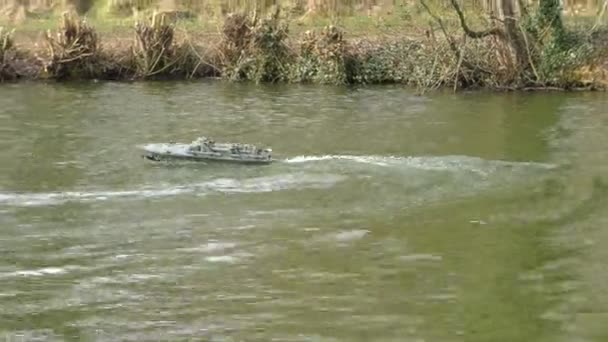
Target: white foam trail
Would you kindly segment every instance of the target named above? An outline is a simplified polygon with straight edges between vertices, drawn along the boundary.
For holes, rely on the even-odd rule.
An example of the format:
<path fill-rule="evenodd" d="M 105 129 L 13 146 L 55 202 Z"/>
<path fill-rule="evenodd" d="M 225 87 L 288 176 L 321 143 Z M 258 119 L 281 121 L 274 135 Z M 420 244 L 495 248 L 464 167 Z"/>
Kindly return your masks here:
<path fill-rule="evenodd" d="M 440 170 L 469 169 L 467 170 L 483 173 L 488 173 L 480 168 L 485 168 L 490 170 L 497 167 L 513 167 L 520 166 L 550 168 L 554 168 L 556 165 L 530 162 L 514 162 L 495 160 L 488 160 L 476 157 L 462 156 L 457 155 L 449 156 L 410 157 L 388 156 L 369 155 L 365 156 L 347 155 L 332 155 L 310 156 L 303 155 L 285 159 L 283 162 L 293 164 L 326 161 L 332 161 L 343 160 L 374 165 L 383 166 L 401 165 L 419 169 L 430 170 Z"/>
<path fill-rule="evenodd" d="M 343 231 L 334 235 L 334 238 L 339 241 L 346 241 L 357 240 L 362 238 L 370 232 L 369 230 L 352 230 L 348 231 Z"/>
<path fill-rule="evenodd" d="M 237 245 L 236 243 L 228 242 L 209 242 L 206 244 L 200 245 L 196 247 L 184 248 L 178 249 L 179 251 L 188 252 L 198 252 L 207 253 L 223 251 L 227 249 L 234 249 Z"/>
<path fill-rule="evenodd" d="M 215 263 L 219 262 L 235 263 L 238 259 L 236 257 L 228 255 L 222 255 L 220 256 L 209 256 L 204 259 L 208 261 L 209 262 Z"/>
<path fill-rule="evenodd" d="M 398 258 L 401 260 L 404 261 L 441 261 L 442 257 L 438 255 L 428 254 L 412 254 L 408 255 L 404 255 Z"/>
<path fill-rule="evenodd" d="M 393 159 L 394 157 L 365 156 L 338 155 L 324 155 L 322 156 L 298 156 L 291 158 L 283 160 L 287 163 L 300 163 L 320 161 L 333 160 L 346 160 L 358 162 L 363 163 L 373 164 L 381 166 L 388 166 L 387 160 Z"/>
<path fill-rule="evenodd" d="M 163 189 L 152 189 L 125 191 L 110 191 L 88 192 L 68 192 L 46 193 L 5 194 L 0 197 L 0 204 L 4 204 L 20 206 L 40 206 L 58 204 L 64 203 L 70 201 L 84 202 L 93 201 L 104 201 L 111 198 L 132 197 L 157 197 L 174 195 L 187 192 L 187 189 L 182 189 L 178 187 Z"/>
<path fill-rule="evenodd" d="M 347 177 L 343 176 L 330 174 L 309 175 L 298 174 L 283 174 L 275 176 L 260 177 L 242 180 L 222 178 L 200 183 L 184 185 L 169 186 L 164 188 L 148 188 L 133 190 L 109 191 L 98 191 L 39 193 L 8 193 L 0 194 L 0 205 L 25 206 L 41 206 L 59 204 L 72 201 L 79 202 L 102 201 L 120 198 L 147 198 L 173 196 L 188 193 L 207 194 L 215 192 L 226 193 L 256 193 L 278 191 L 303 188 L 328 188 Z"/>
<path fill-rule="evenodd" d="M 213 190 L 223 192 L 232 193 L 267 192 L 298 188 L 298 185 L 304 185 L 308 188 L 326 188 L 330 187 L 346 178 L 345 176 L 335 175 L 330 174 L 320 175 L 289 174 L 280 176 L 262 177 L 256 178 L 243 181 L 239 181 L 231 179 L 226 179 L 218 180 L 212 183 Z"/>
<path fill-rule="evenodd" d="M 0 278 L 15 277 L 21 276 L 22 277 L 30 277 L 34 276 L 38 277 L 48 275 L 58 275 L 67 273 L 70 269 L 79 268 L 74 266 L 68 266 L 64 268 L 54 267 L 48 267 L 39 269 L 31 270 L 23 270 L 11 272 L 0 273 Z"/>

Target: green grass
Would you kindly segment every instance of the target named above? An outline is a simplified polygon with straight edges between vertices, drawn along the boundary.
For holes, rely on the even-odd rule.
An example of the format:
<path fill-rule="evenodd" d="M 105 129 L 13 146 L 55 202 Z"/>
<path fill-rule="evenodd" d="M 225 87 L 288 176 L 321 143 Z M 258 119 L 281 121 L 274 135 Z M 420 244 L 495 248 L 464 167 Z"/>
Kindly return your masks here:
<path fill-rule="evenodd" d="M 429 27 L 430 20 L 418 7 L 398 7 L 388 15 L 378 16 L 369 16 L 362 14 L 347 16 L 326 16 L 316 15 L 303 18 L 299 15 L 293 15 L 288 18 L 291 33 L 302 33 L 308 30 L 321 28 L 329 24 L 333 24 L 342 27 L 351 36 L 374 35 L 401 35 L 418 34 Z M 16 29 L 18 35 L 37 35 L 40 31 L 53 30 L 59 25 L 60 13 L 54 13 L 41 18 L 29 18 L 20 24 L 16 24 L 0 19 L 0 26 Z M 123 34 L 131 31 L 137 19 L 130 17 L 120 18 L 106 15 L 100 16 L 87 16 L 87 20 L 92 24 L 101 35 L 112 34 Z M 177 24 L 178 29 L 206 34 L 219 33 L 223 20 L 216 17 L 200 17 L 200 19 L 179 20 Z M 447 20 L 457 25 L 455 20 Z"/>
<path fill-rule="evenodd" d="M 347 33 L 347 37 L 372 36 L 409 36 L 418 37 L 424 34 L 432 28 L 436 35 L 441 35 L 437 26 L 420 5 L 397 5 L 390 13 L 379 16 L 368 16 L 362 13 L 349 16 L 324 16 L 320 15 L 303 18 L 298 14 L 285 19 L 289 20 L 290 35 L 294 37 L 308 30 L 321 28 L 327 25 L 332 24 L 339 26 Z M 10 29 L 14 28 L 16 38 L 25 37 L 36 40 L 40 33 L 49 30 L 55 30 L 58 26 L 61 13 L 52 13 L 43 17 L 37 18 L 29 18 L 19 24 L 10 23 L 4 18 L 0 18 L 0 25 Z M 97 15 L 93 14 L 86 18 L 102 37 L 106 36 L 120 38 L 132 35 L 136 19 L 132 17 L 119 17 L 107 15 Z M 217 17 L 200 17 L 191 20 L 180 19 L 176 24 L 178 32 L 182 30 L 190 34 L 210 36 L 220 33 L 223 20 Z M 450 32 L 460 33 L 460 28 L 458 20 L 451 8 L 443 6 L 433 6 L 434 1 L 430 5 L 434 13 L 441 17 Z M 592 27 L 596 19 L 594 15 L 583 15 L 575 17 L 565 16 L 564 21 L 569 27 L 583 29 Z M 465 11 L 469 25 L 474 29 L 479 30 L 489 26 L 485 16 L 478 11 L 469 9 Z M 608 15 L 603 22 L 604 27 L 608 25 Z"/>
<path fill-rule="evenodd" d="M 331 24 L 341 27 L 345 33 L 345 38 L 349 39 L 362 37 L 375 38 L 402 39 L 401 38 L 422 39 L 431 32 L 440 39 L 444 36 L 438 26 L 420 6 L 396 6 L 392 12 L 379 16 L 369 16 L 362 13 L 348 16 L 328 16 L 316 15 L 303 18 L 299 14 L 288 17 L 290 40 L 296 40 L 308 30 L 320 30 L 327 25 Z M 14 36 L 16 44 L 22 48 L 34 50 L 43 46 L 43 33 L 49 30 L 56 31 L 60 22 L 60 13 L 54 13 L 38 18 L 29 18 L 19 24 L 14 24 L 0 18 L 0 26 L 15 30 Z M 132 17 L 121 17 L 105 15 L 99 16 L 93 14 L 87 17 L 87 21 L 95 28 L 101 39 L 102 44 L 128 44 L 134 37 L 134 26 L 137 20 Z M 200 17 L 192 19 L 181 19 L 176 22 L 176 36 L 187 35 L 195 41 L 201 43 L 218 41 L 221 36 L 223 19 L 216 17 Z M 449 8 L 431 5 L 433 12 L 441 17 L 449 32 L 455 37 L 461 38 L 462 32 L 459 22 L 454 12 Z M 595 16 L 589 15 L 583 16 L 564 16 L 564 22 L 568 28 L 580 31 L 588 31 L 596 22 Z M 480 12 L 469 9 L 466 13 L 469 26 L 475 30 L 481 30 L 488 27 L 487 19 Z M 603 23 L 603 28 L 608 27 L 608 14 Z"/>

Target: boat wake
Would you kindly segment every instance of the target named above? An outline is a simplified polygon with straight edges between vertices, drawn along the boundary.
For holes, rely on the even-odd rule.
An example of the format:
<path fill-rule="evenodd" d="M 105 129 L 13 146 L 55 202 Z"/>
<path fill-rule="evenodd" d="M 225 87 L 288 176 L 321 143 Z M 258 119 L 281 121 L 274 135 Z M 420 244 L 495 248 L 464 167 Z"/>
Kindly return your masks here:
<path fill-rule="evenodd" d="M 118 191 L 77 191 L 42 193 L 0 193 L 0 205 L 15 206 L 22 207 L 56 205 L 68 202 L 82 202 L 103 201 L 111 199 L 134 199 L 151 198 L 191 194 L 202 196 L 214 193 L 259 193 L 298 189 L 322 189 L 331 187 L 347 177 L 331 174 L 282 174 L 268 177 L 258 177 L 241 180 L 229 178 L 219 178 L 200 183 L 181 185 L 168 185 L 164 187 L 146 188 Z"/>
<path fill-rule="evenodd" d="M 283 162 L 290 164 L 299 164 L 325 162 L 352 162 L 387 167 L 404 167 L 414 169 L 440 171 L 468 171 L 485 175 L 502 168 L 523 168 L 554 169 L 557 165 L 543 163 L 527 162 L 516 162 L 496 160 L 488 160 L 476 157 L 462 156 L 457 155 L 453 156 L 410 157 L 390 156 L 378 156 L 370 155 L 366 156 L 348 155 L 322 155 L 320 156 L 300 156 L 284 159 Z"/>
<path fill-rule="evenodd" d="M 166 184 L 152 187 L 146 186 L 130 190 L 92 190 L 42 193 L 0 193 L 0 206 L 26 207 L 56 205 L 68 202 L 87 202 L 104 201 L 112 199 L 131 199 L 156 198 L 186 194 L 197 196 L 203 196 L 215 193 L 235 194 L 240 193 L 264 193 L 276 191 L 308 189 L 326 189 L 346 180 L 356 180 L 380 190 L 386 187 L 399 186 L 410 192 L 423 193 L 427 196 L 431 196 L 438 186 L 442 191 L 467 192 L 463 189 L 481 189 L 518 180 L 528 179 L 531 171 L 541 171 L 555 168 L 555 165 L 529 162 L 515 162 L 491 160 L 464 156 L 422 157 L 325 155 L 321 156 L 299 156 L 282 160 L 282 165 L 292 165 L 287 168 L 271 168 L 266 170 L 277 174 L 259 177 L 259 169 L 251 169 L 258 174 L 235 178 L 216 178 L 197 183 L 181 184 Z M 353 163 L 374 167 L 364 169 L 335 163 Z"/>

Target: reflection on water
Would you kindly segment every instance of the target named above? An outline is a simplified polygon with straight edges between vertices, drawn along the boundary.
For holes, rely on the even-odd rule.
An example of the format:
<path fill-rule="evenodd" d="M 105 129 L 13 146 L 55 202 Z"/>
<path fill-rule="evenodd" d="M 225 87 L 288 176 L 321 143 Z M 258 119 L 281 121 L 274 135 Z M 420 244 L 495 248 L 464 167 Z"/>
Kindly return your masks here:
<path fill-rule="evenodd" d="M 347 88 L 296 86 L 253 86 L 244 84 L 159 82 L 142 84 L 89 83 L 64 85 L 13 85 L 0 88 L 0 271 L 1 329 L 4 336 L 45 336 L 49 339 L 137 340 L 160 339 L 332 341 L 601 341 L 608 336 L 604 267 L 607 216 L 602 209 L 608 192 L 606 139 L 608 99 L 600 94 L 434 94 L 419 98 L 398 87 Z M 137 144 L 164 141 L 190 141 L 201 134 L 224 140 L 260 143 L 273 147 L 278 162 L 263 166 L 153 162 L 142 159 Z"/>

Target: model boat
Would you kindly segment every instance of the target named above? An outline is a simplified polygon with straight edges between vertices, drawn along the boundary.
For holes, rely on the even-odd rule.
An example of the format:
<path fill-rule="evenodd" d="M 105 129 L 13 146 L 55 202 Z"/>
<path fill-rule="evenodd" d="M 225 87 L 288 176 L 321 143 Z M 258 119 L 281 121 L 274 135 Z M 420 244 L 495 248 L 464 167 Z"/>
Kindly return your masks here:
<path fill-rule="evenodd" d="M 148 144 L 141 147 L 145 151 L 144 157 L 151 160 L 158 161 L 168 159 L 176 159 L 200 161 L 224 161 L 246 163 L 268 163 L 272 162 L 272 149 L 268 148 L 262 148 L 252 144 L 232 143 L 228 142 L 222 143 L 217 143 L 212 139 L 203 136 L 198 138 L 190 143 L 164 143 Z"/>

